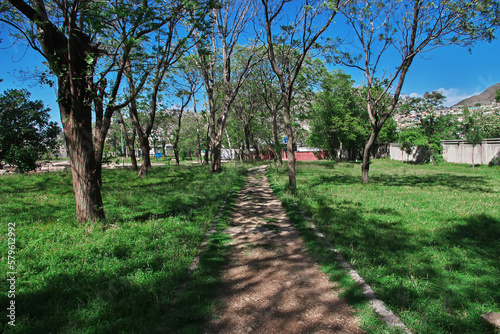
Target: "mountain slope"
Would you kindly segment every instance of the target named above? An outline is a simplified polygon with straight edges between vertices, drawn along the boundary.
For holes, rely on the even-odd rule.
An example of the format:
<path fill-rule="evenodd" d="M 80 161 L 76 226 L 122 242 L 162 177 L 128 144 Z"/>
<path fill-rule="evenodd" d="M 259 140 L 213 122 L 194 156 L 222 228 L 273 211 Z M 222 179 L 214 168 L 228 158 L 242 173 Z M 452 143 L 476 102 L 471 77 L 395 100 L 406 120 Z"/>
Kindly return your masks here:
<path fill-rule="evenodd" d="M 490 103 L 495 101 L 496 91 L 496 90 L 500 89 L 500 83 L 496 83 L 498 84 L 493 85 L 488 88 L 483 92 L 481 94 L 470 97 L 459 102 L 457 105 L 468 106 L 472 107 L 479 103 L 482 105 L 489 105 Z"/>

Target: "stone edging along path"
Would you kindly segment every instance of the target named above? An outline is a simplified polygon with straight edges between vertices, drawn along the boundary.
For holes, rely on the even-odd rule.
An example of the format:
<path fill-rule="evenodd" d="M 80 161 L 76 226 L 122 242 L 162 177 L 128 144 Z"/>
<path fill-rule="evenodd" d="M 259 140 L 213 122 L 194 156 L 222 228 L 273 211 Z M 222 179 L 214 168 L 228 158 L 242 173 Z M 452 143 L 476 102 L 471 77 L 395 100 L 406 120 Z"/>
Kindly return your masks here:
<path fill-rule="evenodd" d="M 334 248 L 324 235 L 324 234 L 320 232 L 309 217 L 301 210 L 302 215 L 308 222 L 314 233 L 328 245 L 330 251 L 335 254 L 335 259 L 343 268 L 347 270 L 352 279 L 362 288 L 364 296 L 369 300 L 376 313 L 380 316 L 382 320 L 386 322 L 389 327 L 401 327 L 405 333 L 412 334 L 411 332 L 397 316 L 390 310 L 388 310 L 384 302 L 378 298 L 373 290 L 368 284 L 352 267 L 342 256 L 339 251 Z M 297 203 L 293 204 L 298 207 Z"/>

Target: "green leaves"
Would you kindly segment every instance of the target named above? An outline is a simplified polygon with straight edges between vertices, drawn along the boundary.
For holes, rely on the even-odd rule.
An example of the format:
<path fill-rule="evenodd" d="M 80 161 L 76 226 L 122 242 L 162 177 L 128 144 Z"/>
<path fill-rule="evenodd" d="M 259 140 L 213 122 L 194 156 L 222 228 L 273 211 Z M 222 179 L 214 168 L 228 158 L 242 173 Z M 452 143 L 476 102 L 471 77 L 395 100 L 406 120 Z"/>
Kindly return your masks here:
<path fill-rule="evenodd" d="M 14 164 L 20 172 L 25 172 L 36 168 L 36 160 L 40 158 L 43 153 L 55 148 L 57 137 L 60 131 L 56 124 L 48 121 L 49 117 L 49 109 L 44 108 L 42 101 L 29 101 L 30 93 L 26 90 L 8 90 L 0 96 L 0 161 L 4 160 L 8 163 Z"/>

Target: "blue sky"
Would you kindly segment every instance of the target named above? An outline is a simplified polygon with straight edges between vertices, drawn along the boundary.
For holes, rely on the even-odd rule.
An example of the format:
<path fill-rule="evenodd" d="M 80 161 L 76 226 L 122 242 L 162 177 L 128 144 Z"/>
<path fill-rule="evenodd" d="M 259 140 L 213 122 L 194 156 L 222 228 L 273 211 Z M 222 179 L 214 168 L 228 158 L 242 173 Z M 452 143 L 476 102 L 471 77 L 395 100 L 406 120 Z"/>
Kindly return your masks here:
<path fill-rule="evenodd" d="M 467 49 L 454 46 L 449 46 L 437 49 L 416 58 L 409 71 L 403 89 L 405 95 L 421 96 L 427 91 L 440 90 L 447 98 L 445 105 L 450 106 L 470 96 L 478 94 L 490 86 L 500 82 L 500 40 L 496 39 L 491 43 L 481 42 L 473 48 L 470 54 Z M 45 85 L 41 85 L 34 80 L 21 80 L 14 74 L 19 70 L 33 70 L 37 67 L 43 68 L 42 62 L 43 58 L 34 51 L 21 44 L 10 46 L 12 41 L 4 32 L 0 36 L 3 40 L 0 46 L 0 61 L 1 65 L 0 78 L 4 80 L 0 84 L 0 92 L 10 88 L 26 88 L 32 93 L 31 98 L 42 100 L 47 107 L 51 108 L 51 119 L 60 123 L 60 118 L 56 98 L 55 89 Z M 344 69 L 347 73 L 351 74 L 358 84 L 362 83 L 362 74 L 359 70 L 351 69 Z"/>

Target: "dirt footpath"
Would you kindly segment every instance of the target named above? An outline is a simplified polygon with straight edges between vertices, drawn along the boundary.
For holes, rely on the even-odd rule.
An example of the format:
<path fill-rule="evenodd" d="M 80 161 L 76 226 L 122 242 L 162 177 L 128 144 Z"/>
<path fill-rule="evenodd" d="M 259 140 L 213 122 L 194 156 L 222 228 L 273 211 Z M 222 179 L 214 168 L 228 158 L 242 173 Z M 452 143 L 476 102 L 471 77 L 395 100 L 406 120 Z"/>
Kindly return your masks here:
<path fill-rule="evenodd" d="M 265 176 L 265 167 L 258 167 L 249 171 L 246 185 L 240 192 L 232 218 L 231 226 L 227 231 L 232 237 L 232 252 L 229 263 L 224 273 L 222 286 L 217 291 L 218 297 L 222 304 L 217 311 L 217 317 L 208 323 L 204 333 L 352 333 L 361 333 L 351 307 L 338 297 L 338 293 L 333 290 L 335 283 L 330 282 L 325 274 L 319 271 L 318 267 L 306 251 L 304 243 L 298 232 L 289 222 L 279 200 L 274 195 Z"/>

